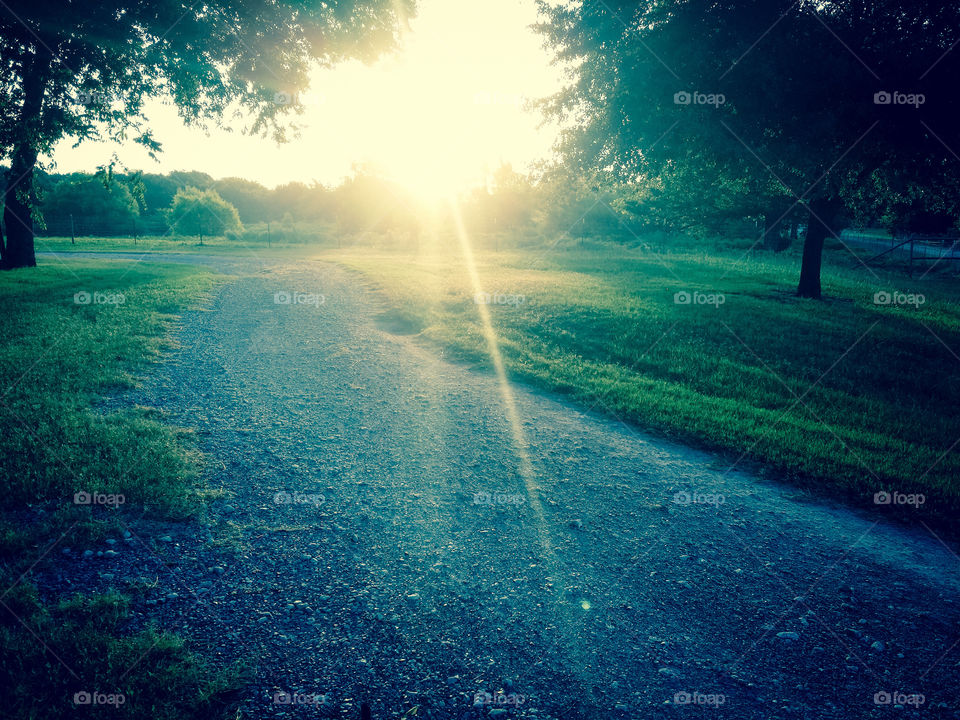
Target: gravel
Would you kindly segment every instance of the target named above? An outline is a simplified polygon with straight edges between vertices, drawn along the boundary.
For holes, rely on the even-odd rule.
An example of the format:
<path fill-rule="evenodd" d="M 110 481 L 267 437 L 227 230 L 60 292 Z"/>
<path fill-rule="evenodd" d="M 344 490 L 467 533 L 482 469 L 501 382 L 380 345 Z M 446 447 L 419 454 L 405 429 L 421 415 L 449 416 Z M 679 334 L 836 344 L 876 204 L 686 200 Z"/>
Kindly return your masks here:
<path fill-rule="evenodd" d="M 374 718 L 396 718 L 416 706 L 416 718 L 672 718 L 692 704 L 725 718 L 885 718 L 892 705 L 875 703 L 876 693 L 924 694 L 925 709 L 960 719 L 958 558 L 928 534 L 895 528 L 849 510 L 798 497 L 790 488 L 721 467 L 717 457 L 670 443 L 520 386 L 509 387 L 520 422 L 512 428 L 497 378 L 442 361 L 410 337 L 390 335 L 376 323 L 382 307 L 355 276 L 325 264 L 194 259 L 236 274 L 205 311 L 185 314 L 179 336 L 180 349 L 139 388 L 119 401 L 165 409 L 172 423 L 195 428 L 206 459 L 205 482 L 224 496 L 210 504 L 209 525 L 132 521 L 113 558 L 76 547 L 70 568 L 46 569 L 48 589 L 95 589 L 120 580 L 159 579 L 135 595 L 133 627 L 152 621 L 183 634 L 218 663 L 246 657 L 256 662 L 255 677 L 242 698 L 246 714 L 257 718 L 360 717 L 360 702 L 370 703 Z M 275 304 L 277 292 L 323 294 L 322 304 Z M 520 495 L 524 502 L 476 503 L 477 493 Z M 723 494 L 722 505 L 691 502 L 698 494 Z"/>

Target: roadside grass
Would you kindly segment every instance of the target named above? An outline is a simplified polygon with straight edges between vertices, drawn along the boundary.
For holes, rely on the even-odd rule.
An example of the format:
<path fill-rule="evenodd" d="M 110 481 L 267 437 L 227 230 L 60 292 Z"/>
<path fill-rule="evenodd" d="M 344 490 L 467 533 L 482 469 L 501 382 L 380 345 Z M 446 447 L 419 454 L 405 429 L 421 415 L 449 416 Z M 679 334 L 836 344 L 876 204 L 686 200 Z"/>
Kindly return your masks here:
<path fill-rule="evenodd" d="M 14 718 L 60 718 L 88 711 L 74 704 L 74 692 L 122 693 L 126 700 L 121 708 L 106 708 L 136 719 L 226 717 L 230 692 L 240 681 L 240 668 L 211 668 L 179 639 L 154 628 L 128 629 L 128 598 L 114 594 L 60 600 L 40 597 L 31 572 L 48 570 L 61 557 L 58 538 L 72 544 L 117 530 L 122 514 L 143 513 L 175 519 L 188 519 L 199 511 L 204 493 L 197 485 L 199 458 L 186 432 L 163 424 L 157 412 L 149 409 L 111 411 L 102 400 L 136 383 L 136 378 L 171 345 L 169 338 L 177 313 L 204 297 L 218 281 L 215 275 L 189 266 L 72 259 L 0 274 L 0 301 L 5 310 L 0 350 L 0 484 L 7 502 L 0 514 L 0 671 L 7 679 L 3 716 Z M 78 491 L 115 500 L 109 507 L 75 503 Z"/>
<path fill-rule="evenodd" d="M 196 237 L 163 235 L 142 237 L 135 240 L 130 237 L 77 237 L 73 243 L 69 237 L 36 237 L 35 248 L 38 253 L 49 252 L 63 253 L 76 252 L 170 253 L 199 253 L 215 255 L 223 254 L 256 256 L 261 255 L 270 256 L 301 255 L 319 248 L 328 247 L 330 243 L 295 242 L 288 240 L 278 240 L 273 242 L 228 238 L 224 236 L 206 237 L 201 245 Z"/>
<path fill-rule="evenodd" d="M 573 247 L 476 255 L 481 290 L 492 295 L 488 309 L 504 364 L 513 378 L 571 396 L 581 404 L 678 440 L 728 452 L 731 461 L 750 460 L 762 471 L 873 505 L 875 492 L 925 493 L 924 517 L 948 516 L 960 506 L 960 457 L 952 448 L 960 435 L 955 420 L 960 393 L 960 288 L 955 279 L 932 275 L 914 282 L 900 274 L 851 268 L 857 261 L 832 249 L 823 274 L 825 301 L 800 300 L 793 295 L 799 263 L 795 250 L 784 256 L 733 251 L 706 253 L 688 245 L 668 254 L 616 247 Z M 408 327 L 455 358 L 489 367 L 491 355 L 465 261 L 459 253 L 414 256 L 352 250 L 320 255 L 362 273 L 387 298 L 389 324 Z M 876 292 L 923 293 L 924 304 L 875 304 Z"/>

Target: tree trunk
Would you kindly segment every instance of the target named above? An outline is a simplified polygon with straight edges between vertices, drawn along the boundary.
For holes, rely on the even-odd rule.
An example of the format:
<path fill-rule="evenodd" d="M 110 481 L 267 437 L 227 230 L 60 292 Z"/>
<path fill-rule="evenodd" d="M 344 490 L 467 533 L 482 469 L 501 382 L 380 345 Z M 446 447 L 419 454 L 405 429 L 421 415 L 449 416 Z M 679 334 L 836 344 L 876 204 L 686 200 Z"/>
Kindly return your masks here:
<path fill-rule="evenodd" d="M 0 261 L 0 267 L 7 269 L 36 266 L 34 242 L 33 210 L 35 206 L 34 171 L 37 159 L 42 117 L 45 80 L 44 75 L 50 60 L 35 57 L 24 72 L 23 83 L 23 103 L 20 109 L 20 135 L 16 140 L 4 194 L 4 205 L 3 216 L 6 233 L 6 241 Z"/>
<path fill-rule="evenodd" d="M 801 271 L 797 292 L 798 297 L 821 299 L 821 276 L 822 253 L 825 239 L 830 229 L 825 223 L 833 223 L 833 204 L 825 200 L 815 200 L 810 203 L 808 220 L 803 249 Z"/>
<path fill-rule="evenodd" d="M 20 154 L 12 164 L 8 173 L 7 186 L 4 198 L 4 223 L 6 230 L 6 241 L 2 259 L 2 268 L 9 269 L 36 266 L 32 209 L 34 195 L 33 178 L 36 155 L 24 157 Z"/>

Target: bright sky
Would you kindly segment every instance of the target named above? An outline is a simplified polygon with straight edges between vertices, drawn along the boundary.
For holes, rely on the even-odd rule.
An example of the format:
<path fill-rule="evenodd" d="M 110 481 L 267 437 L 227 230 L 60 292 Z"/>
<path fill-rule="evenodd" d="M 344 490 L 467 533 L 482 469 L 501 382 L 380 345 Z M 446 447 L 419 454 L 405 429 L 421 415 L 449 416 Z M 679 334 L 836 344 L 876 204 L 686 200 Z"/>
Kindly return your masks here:
<path fill-rule="evenodd" d="M 297 119 L 304 126 L 300 138 L 279 147 L 272 141 L 214 129 L 209 136 L 199 130 L 185 128 L 172 107 L 156 102 L 148 105 L 148 116 L 164 149 L 158 165 L 137 146 L 87 142 L 75 150 L 67 140 L 54 149 L 58 172 L 90 171 L 109 160 L 114 151 L 128 168 L 148 171 L 201 170 L 215 177 L 238 176 L 272 186 L 293 180 L 334 184 L 350 173 L 353 163 L 371 162 L 390 176 L 428 194 L 481 182 L 502 160 L 523 171 L 531 162 L 548 156 L 557 132 L 553 126 L 539 127 L 539 113 L 522 109 L 523 99 L 542 97 L 559 89 L 562 78 L 529 25 L 537 19 L 533 0 L 422 0 L 401 51 L 369 67 L 355 62 L 315 72 L 310 93 L 302 99 L 307 111 Z"/>

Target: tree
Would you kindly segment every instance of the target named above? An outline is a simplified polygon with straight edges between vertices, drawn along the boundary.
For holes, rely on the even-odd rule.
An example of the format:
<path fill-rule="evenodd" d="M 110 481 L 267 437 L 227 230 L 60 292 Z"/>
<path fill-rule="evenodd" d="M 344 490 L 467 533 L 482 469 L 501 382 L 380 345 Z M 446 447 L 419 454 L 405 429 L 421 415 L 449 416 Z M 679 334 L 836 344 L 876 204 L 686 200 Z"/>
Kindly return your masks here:
<path fill-rule="evenodd" d="M 0 5 L 0 162 L 9 161 L 4 202 L 5 241 L 0 235 L 0 264 L 6 268 L 35 265 L 32 228 L 36 204 L 34 173 L 38 158 L 64 136 L 82 140 L 104 137 L 132 140 L 157 153 L 162 147 L 150 131 L 143 110 L 144 97 L 163 95 L 172 98 L 185 122 L 203 125 L 210 120 L 218 122 L 239 106 L 252 118 L 250 131 L 285 140 L 290 128 L 285 115 L 299 111 L 295 96 L 306 87 L 312 62 L 328 65 L 349 57 L 371 60 L 395 43 L 398 24 L 412 8 L 412 0 L 344 0 L 338 3 L 315 0 L 273 0 L 265 3 L 228 0 L 190 4 L 177 0 L 72 2 L 68 0 L 8 0 Z"/>
<path fill-rule="evenodd" d="M 559 59 L 574 68 L 572 85 L 543 105 L 550 114 L 573 121 L 561 147 L 566 157 L 586 168 L 602 168 L 629 181 L 644 177 L 685 175 L 694 189 L 709 199 L 713 176 L 741 181 L 747 197 L 756 198 L 771 230 L 779 225 L 780 217 L 802 207 L 807 227 L 798 291 L 802 297 L 820 297 L 820 266 L 825 237 L 837 229 L 837 218 L 853 213 L 864 183 L 906 194 L 908 188 L 923 188 L 922 203 L 932 208 L 957 208 L 959 130 L 955 120 L 960 103 L 952 84 L 960 65 L 960 53 L 950 51 L 960 39 L 960 5 L 932 0 L 829 1 L 801 0 L 664 0 L 660 2 L 585 1 L 579 4 L 541 5 L 546 18 L 540 27 Z M 788 209 L 775 212 L 784 198 Z"/>
<path fill-rule="evenodd" d="M 236 208 L 228 203 L 214 190 L 201 190 L 197 188 L 187 187 L 178 191 L 167 214 L 170 227 L 175 232 L 187 233 L 197 235 L 202 245 L 204 235 L 222 236 L 228 230 L 240 229 L 241 225 Z"/>
<path fill-rule="evenodd" d="M 139 215 L 139 207 L 128 187 L 122 182 L 105 183 L 101 179 L 90 176 L 83 176 L 77 179 L 66 179 L 52 186 L 41 198 L 39 209 L 48 235 L 68 236 L 75 228 L 82 235 L 116 236 L 130 234 Z"/>

